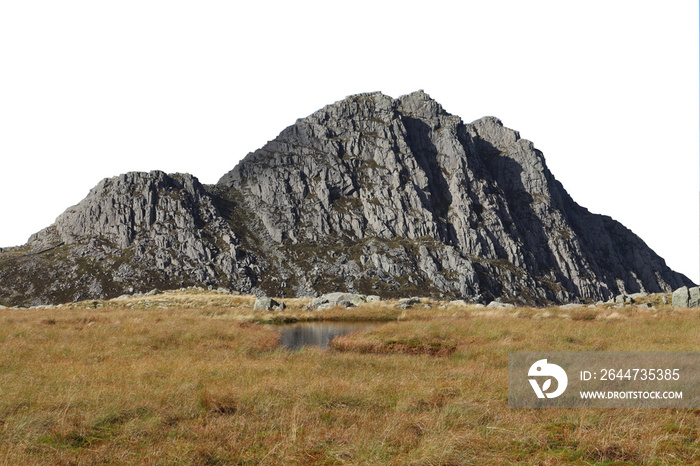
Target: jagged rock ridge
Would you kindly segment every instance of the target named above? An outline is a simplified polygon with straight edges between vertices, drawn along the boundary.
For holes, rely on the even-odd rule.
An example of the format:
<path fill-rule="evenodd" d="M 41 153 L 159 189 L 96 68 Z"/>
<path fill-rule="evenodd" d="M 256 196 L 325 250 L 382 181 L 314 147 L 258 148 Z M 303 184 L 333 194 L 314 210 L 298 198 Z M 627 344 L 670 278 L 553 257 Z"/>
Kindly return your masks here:
<path fill-rule="evenodd" d="M 605 300 L 620 293 L 671 291 L 692 281 L 673 271 L 631 231 L 608 217 L 594 214 L 576 204 L 547 169 L 543 156 L 532 144 L 490 116 L 468 124 L 448 113 L 422 90 L 396 99 L 377 93 L 354 95 L 328 106 L 288 127 L 274 140 L 250 154 L 213 186 L 201 186 L 193 176 L 132 173 L 101 182 L 82 202 L 59 217 L 54 225 L 32 237 L 24 250 L 0 254 L 0 281 L 13 284 L 14 290 L 3 289 L 0 298 L 9 303 L 35 303 L 69 299 L 106 297 L 134 290 L 199 284 L 278 296 L 313 295 L 334 290 L 389 296 L 434 295 L 481 302 L 497 298 L 514 302 L 536 304 L 577 300 Z M 22 271 L 22 276 L 42 276 L 28 285 L 8 264 Z M 19 255 L 51 249 L 40 254 Z"/>
<path fill-rule="evenodd" d="M 24 248 L 0 255 L 0 298 L 12 304 L 41 304 L 110 297 L 157 287 L 163 289 L 214 282 L 221 277 L 229 277 L 244 288 L 251 288 L 251 259 L 238 246 L 239 240 L 215 205 L 212 197 L 193 175 L 168 175 L 158 171 L 149 173 L 129 173 L 101 181 L 82 202 L 63 213 L 54 224 L 32 236 Z"/>

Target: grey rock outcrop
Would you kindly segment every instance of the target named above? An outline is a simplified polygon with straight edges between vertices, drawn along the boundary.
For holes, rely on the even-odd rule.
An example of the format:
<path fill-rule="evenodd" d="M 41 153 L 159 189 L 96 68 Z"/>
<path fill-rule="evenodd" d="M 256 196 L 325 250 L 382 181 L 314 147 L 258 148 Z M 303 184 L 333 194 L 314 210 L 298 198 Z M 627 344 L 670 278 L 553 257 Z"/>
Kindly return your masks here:
<path fill-rule="evenodd" d="M 365 296 L 356 294 L 339 292 L 325 294 L 320 297 L 313 299 L 306 307 L 307 310 L 323 310 L 335 307 L 353 307 L 367 301 Z"/>
<path fill-rule="evenodd" d="M 257 298 L 254 304 L 254 310 L 273 311 L 280 311 L 285 309 L 286 307 L 283 302 L 279 302 L 271 298 L 267 297 L 263 297 L 261 298 Z"/>
<path fill-rule="evenodd" d="M 161 171 L 147 173 L 129 173 L 101 181 L 85 199 L 59 216 L 54 224 L 32 236 L 24 248 L 26 254 L 15 254 L 6 258 L 0 256 L 0 300 L 26 305 L 33 305 L 89 299 L 109 298 L 154 289 L 173 289 L 193 285 L 220 286 L 250 291 L 255 279 L 255 266 L 251 257 L 238 247 L 240 242 L 229 220 L 223 217 L 213 196 L 191 175 L 167 175 Z"/>
<path fill-rule="evenodd" d="M 614 297 L 607 301 L 608 304 L 631 304 L 636 302 L 634 301 L 649 295 L 646 293 L 641 292 L 639 293 L 635 293 L 628 295 L 623 293 Z"/>
<path fill-rule="evenodd" d="M 690 287 L 684 286 L 675 290 L 672 295 L 672 307 L 681 307 L 685 308 L 692 307 L 700 307 L 700 287 Z"/>
<path fill-rule="evenodd" d="M 359 94 L 327 106 L 282 131 L 278 137 L 247 156 L 213 186 L 203 186 L 192 175 L 167 175 L 161 172 L 130 173 L 100 182 L 80 204 L 67 210 L 53 225 L 31 237 L 27 246 L 0 251 L 0 305 L 44 304 L 187 286 L 223 287 L 239 292 L 273 296 L 315 296 L 335 292 L 398 298 L 418 295 L 488 304 L 496 299 L 517 304 L 536 304 L 607 300 L 621 294 L 665 292 L 694 283 L 672 270 L 633 233 L 609 217 L 593 214 L 576 204 L 548 170 L 541 152 L 493 116 L 467 124 L 448 112 L 421 90 L 397 99 L 378 93 Z"/>
<path fill-rule="evenodd" d="M 486 307 L 486 308 L 495 309 L 503 309 L 512 308 L 515 306 L 511 303 L 506 303 L 495 301 L 491 301 Z"/>
<path fill-rule="evenodd" d="M 683 286 L 675 290 L 672 295 L 672 307 L 689 307 L 689 292 L 687 286 Z"/>
<path fill-rule="evenodd" d="M 690 288 L 689 289 L 689 301 L 688 303 L 689 307 L 700 307 L 700 287 L 692 287 Z"/>
<path fill-rule="evenodd" d="M 396 307 L 400 309 L 408 309 L 421 302 L 421 299 L 417 297 L 412 297 L 410 298 L 406 298 L 399 300 Z"/>

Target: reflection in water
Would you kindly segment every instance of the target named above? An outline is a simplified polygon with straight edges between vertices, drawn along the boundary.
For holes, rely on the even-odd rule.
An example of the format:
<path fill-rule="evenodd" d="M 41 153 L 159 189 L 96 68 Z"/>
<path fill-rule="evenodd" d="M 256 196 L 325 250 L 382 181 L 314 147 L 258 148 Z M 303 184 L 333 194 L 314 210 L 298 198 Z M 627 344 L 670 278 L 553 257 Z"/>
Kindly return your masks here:
<path fill-rule="evenodd" d="M 323 348 L 328 348 L 331 340 L 337 336 L 345 335 L 356 331 L 368 329 L 377 325 L 377 322 L 305 322 L 301 323 L 279 325 L 278 328 L 281 333 L 281 345 L 291 350 L 297 350 L 306 345 L 310 345 L 319 346 Z"/>

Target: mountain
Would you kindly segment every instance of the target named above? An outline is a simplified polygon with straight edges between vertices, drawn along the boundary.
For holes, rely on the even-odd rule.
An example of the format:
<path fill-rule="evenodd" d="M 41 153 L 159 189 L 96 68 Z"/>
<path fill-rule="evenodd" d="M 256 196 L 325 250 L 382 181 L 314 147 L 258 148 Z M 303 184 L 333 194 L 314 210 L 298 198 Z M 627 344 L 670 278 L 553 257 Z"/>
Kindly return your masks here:
<path fill-rule="evenodd" d="M 188 174 L 129 173 L 101 181 L 84 200 L 59 216 L 54 224 L 32 236 L 25 246 L 0 252 L 0 305 L 30 305 L 119 296 L 128 293 L 193 285 L 230 288 L 241 292 L 282 296 L 306 296 L 333 291 L 353 291 L 386 297 L 429 296 L 484 302 L 497 298 L 516 303 L 537 304 L 604 300 L 621 293 L 666 292 L 693 282 L 671 269 L 639 237 L 610 217 L 594 214 L 575 203 L 547 168 L 542 152 L 494 117 L 486 117 L 469 124 L 448 113 L 423 90 L 395 99 L 377 92 L 355 95 L 328 106 L 286 128 L 279 136 L 243 159 L 215 185 L 205 186 Z"/>

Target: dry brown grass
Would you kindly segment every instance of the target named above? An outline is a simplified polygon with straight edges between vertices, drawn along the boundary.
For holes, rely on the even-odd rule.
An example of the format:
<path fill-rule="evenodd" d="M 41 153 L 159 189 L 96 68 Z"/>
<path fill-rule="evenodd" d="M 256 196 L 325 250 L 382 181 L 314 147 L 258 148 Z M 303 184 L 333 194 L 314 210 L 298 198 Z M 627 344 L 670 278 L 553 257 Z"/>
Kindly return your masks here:
<path fill-rule="evenodd" d="M 363 353 L 384 353 L 425 354 L 435 356 L 445 356 L 454 352 L 460 339 L 455 332 L 456 328 L 444 320 L 428 321 L 393 322 L 382 326 L 370 332 L 356 332 L 349 335 L 337 337 L 330 343 L 333 350 L 340 351 L 353 351 Z"/>
<path fill-rule="evenodd" d="M 692 310 L 585 309 L 591 316 L 555 309 L 522 309 L 494 310 L 437 304 L 401 311 L 389 303 L 314 314 L 301 310 L 302 303 L 284 312 L 303 320 L 321 317 L 336 319 L 365 315 L 395 322 L 341 339 L 344 351 L 312 349 L 292 353 L 277 347 L 278 334 L 271 326 L 254 323 L 280 313 L 252 312 L 252 297 L 220 296 L 184 297 L 151 305 L 149 300 L 83 304 L 57 309 L 0 311 L 0 463 L 5 464 L 653 464 L 700 464 L 700 410 L 652 409 L 511 409 L 507 407 L 507 352 L 519 350 L 700 350 L 700 312 Z M 436 343 L 450 351 L 426 351 Z M 155 295 L 150 299 L 170 299 L 170 295 Z"/>

